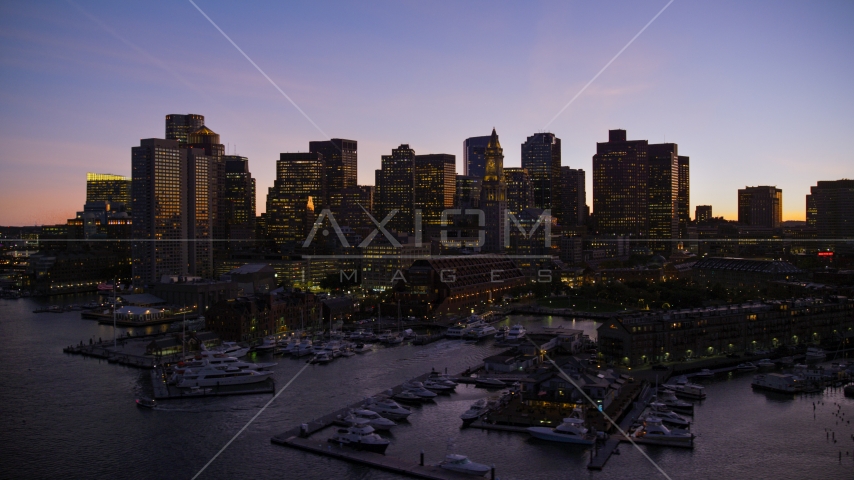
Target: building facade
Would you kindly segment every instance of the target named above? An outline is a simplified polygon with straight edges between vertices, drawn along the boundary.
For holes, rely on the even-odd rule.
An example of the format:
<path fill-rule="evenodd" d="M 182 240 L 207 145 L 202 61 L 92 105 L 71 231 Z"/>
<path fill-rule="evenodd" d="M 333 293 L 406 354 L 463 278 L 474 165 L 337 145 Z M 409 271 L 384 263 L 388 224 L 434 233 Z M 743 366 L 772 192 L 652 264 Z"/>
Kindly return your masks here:
<path fill-rule="evenodd" d="M 534 203 L 534 190 L 530 175 L 525 168 L 508 167 L 504 169 L 504 180 L 507 187 L 507 212 L 513 215 L 518 216 L 524 209 L 533 207 Z"/>
<path fill-rule="evenodd" d="M 407 233 L 414 233 L 414 215 L 413 210 L 414 198 L 414 180 L 415 170 L 414 165 L 415 151 L 406 144 L 402 144 L 397 148 L 392 150 L 392 155 L 383 155 L 381 161 L 381 170 L 376 170 L 375 179 L 376 192 L 375 197 L 376 220 L 381 221 L 392 212 L 397 211 L 386 225 L 386 229 L 392 229 L 398 232 Z"/>
<path fill-rule="evenodd" d="M 254 239 L 256 226 L 256 182 L 249 171 L 248 158 L 235 155 L 227 155 L 223 157 L 225 169 L 225 189 L 223 193 L 227 208 L 225 212 L 227 228 L 227 235 L 229 240 L 239 242 L 228 245 L 231 249 L 242 246 L 240 242 Z"/>
<path fill-rule="evenodd" d="M 124 205 L 126 211 L 132 213 L 131 198 L 131 178 L 118 175 L 94 173 L 87 173 L 86 190 L 86 203 L 103 202 L 107 202 L 113 205 L 113 209 L 118 204 Z"/>
<path fill-rule="evenodd" d="M 674 246 L 672 241 L 679 238 L 679 176 L 678 145 L 670 143 L 648 145 L 647 151 L 648 171 L 648 214 L 650 246 L 653 251 L 669 254 Z"/>
<path fill-rule="evenodd" d="M 345 200 L 344 196 L 346 191 L 352 191 L 357 185 L 357 173 L 358 161 L 357 150 L 358 146 L 357 141 L 337 138 L 326 141 L 309 141 L 309 152 L 322 154 L 325 165 L 325 173 L 327 180 L 327 192 L 328 198 L 324 199 L 321 203 L 329 205 L 333 213 L 340 213 Z"/>
<path fill-rule="evenodd" d="M 782 220 L 782 190 L 772 186 L 760 186 L 756 187 L 748 187 L 738 190 L 738 222 L 744 225 L 771 228 L 780 228 Z"/>
<path fill-rule="evenodd" d="M 503 151 L 496 132 L 494 128 L 485 151 L 485 172 L 481 189 L 480 208 L 484 214 L 484 221 L 481 227 L 485 232 L 485 242 L 482 248 L 483 252 L 500 253 L 504 251 L 505 225 L 507 207 L 506 188 L 503 169 Z"/>
<path fill-rule="evenodd" d="M 818 238 L 829 240 L 823 246 L 827 248 L 836 247 L 845 242 L 849 244 L 854 237 L 854 180 L 843 179 L 834 181 L 819 181 L 815 186 L 811 187 L 810 194 L 806 195 L 807 211 L 807 223 L 815 228 Z"/>
<path fill-rule="evenodd" d="M 267 215 L 267 235 L 277 246 L 291 249 L 304 242 L 315 219 L 315 211 L 319 212 L 323 206 L 322 201 L 326 197 L 327 179 L 323 155 L 316 153 L 281 153 L 277 165 L 277 177 L 272 187 L 268 191 L 266 211 Z"/>
<path fill-rule="evenodd" d="M 528 171 L 533 186 L 534 200 L 533 207 L 545 210 L 551 210 L 553 216 L 563 219 L 560 209 L 561 164 L 561 140 L 551 133 L 538 133 L 528 137 L 521 147 L 521 166 Z"/>
<path fill-rule="evenodd" d="M 636 237 L 646 237 L 649 228 L 648 209 L 648 167 L 647 156 L 648 142 L 644 140 L 627 141 L 626 130 L 609 130 L 609 142 L 597 143 L 597 152 L 593 159 L 593 213 L 595 217 L 597 233 L 608 235 L 628 235 Z"/>
<path fill-rule="evenodd" d="M 463 149 L 463 153 L 464 175 L 477 178 L 482 178 L 485 174 L 485 150 L 490 140 L 490 136 L 482 136 L 478 137 L 471 137 L 464 140 Z"/>
<path fill-rule="evenodd" d="M 679 156 L 678 160 L 679 173 L 678 202 L 679 234 L 679 239 L 688 239 L 688 234 L 687 229 L 690 223 L 690 158 L 686 156 Z"/>
<path fill-rule="evenodd" d="M 561 185 L 560 193 L 563 216 L 561 219 L 561 224 L 569 227 L 583 225 L 587 222 L 588 206 L 586 202 L 586 182 L 585 171 L 582 169 L 572 169 L 567 166 L 562 166 L 560 175 Z"/>
<path fill-rule="evenodd" d="M 188 133 L 198 130 L 204 126 L 205 120 L 203 115 L 193 114 L 170 114 L 165 116 L 165 138 L 169 140 L 174 140 L 181 144 L 187 144 Z"/>
<path fill-rule="evenodd" d="M 713 218 L 712 205 L 698 205 L 695 209 L 695 222 L 700 223 L 698 222 L 703 222 L 709 220 Z"/>
<path fill-rule="evenodd" d="M 425 238 L 438 237 L 444 226 L 442 222 L 442 211 L 453 208 L 456 189 L 455 156 L 448 154 L 430 154 L 428 155 L 415 155 L 414 160 L 414 209 L 421 211 L 421 227 Z"/>

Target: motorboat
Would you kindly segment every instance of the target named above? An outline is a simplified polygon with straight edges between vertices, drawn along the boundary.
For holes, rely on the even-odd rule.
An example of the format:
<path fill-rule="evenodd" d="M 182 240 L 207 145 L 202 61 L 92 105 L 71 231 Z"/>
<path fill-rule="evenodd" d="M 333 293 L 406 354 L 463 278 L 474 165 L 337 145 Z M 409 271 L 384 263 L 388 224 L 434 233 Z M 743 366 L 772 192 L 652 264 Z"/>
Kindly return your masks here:
<path fill-rule="evenodd" d="M 400 336 L 405 340 L 413 339 L 416 337 L 416 333 L 411 329 L 405 329 L 404 331 L 400 333 Z"/>
<path fill-rule="evenodd" d="M 182 388 L 199 387 L 209 387 L 233 385 L 239 385 L 255 383 L 266 381 L 274 373 L 271 371 L 265 371 L 228 367 L 225 369 L 220 369 L 209 365 L 198 369 L 185 371 L 181 379 L 177 382 L 177 386 Z"/>
<path fill-rule="evenodd" d="M 399 333 L 394 333 L 388 336 L 387 336 L 384 342 L 385 344 L 390 345 L 398 345 L 403 343 L 404 339 Z"/>
<path fill-rule="evenodd" d="M 338 429 L 329 442 L 361 450 L 384 454 L 390 443 L 389 440 L 385 439 L 374 433 L 374 428 L 369 425 L 367 421 L 361 420 L 356 424 L 347 428 Z"/>
<path fill-rule="evenodd" d="M 768 369 L 772 369 L 776 366 L 774 362 L 767 358 L 759 360 L 756 364 L 758 368 L 767 370 Z"/>
<path fill-rule="evenodd" d="M 688 383 L 689 383 L 688 377 L 685 375 L 679 375 L 673 379 L 673 383 L 679 385 L 684 385 Z"/>
<path fill-rule="evenodd" d="M 300 342 L 295 349 L 292 350 L 292 355 L 296 357 L 300 357 L 308 355 L 314 353 L 314 348 L 311 340 L 305 339 Z"/>
<path fill-rule="evenodd" d="M 463 455 L 455 454 L 447 454 L 445 458 L 439 465 L 441 468 L 463 474 L 477 476 L 483 476 L 491 471 L 491 467 L 484 464 L 473 462 Z"/>
<path fill-rule="evenodd" d="M 476 387 L 487 388 L 503 388 L 507 386 L 506 382 L 493 378 L 480 378 L 480 377 L 476 379 L 475 384 Z"/>
<path fill-rule="evenodd" d="M 584 427 L 584 420 L 579 418 L 569 417 L 571 418 L 564 418 L 561 424 L 554 428 L 546 427 L 528 427 L 527 430 L 533 437 L 544 440 L 557 442 L 587 445 L 592 445 L 596 439 L 592 435 L 588 435 L 588 429 Z"/>
<path fill-rule="evenodd" d="M 330 341 L 324 346 L 323 351 L 329 356 L 330 360 L 338 357 L 341 356 L 340 342 L 336 341 Z"/>
<path fill-rule="evenodd" d="M 461 324 L 450 326 L 445 333 L 445 336 L 449 338 L 462 338 L 467 328 L 466 326 Z"/>
<path fill-rule="evenodd" d="M 800 381 L 794 375 L 788 374 L 771 373 L 755 375 L 751 387 L 755 389 L 775 392 L 789 394 L 795 393 L 801 390 L 802 386 Z"/>
<path fill-rule="evenodd" d="M 353 352 L 358 353 L 364 353 L 372 350 L 373 348 L 373 344 L 367 343 L 359 343 L 353 348 Z"/>
<path fill-rule="evenodd" d="M 254 346 L 256 352 L 270 352 L 274 350 L 277 346 L 277 340 L 275 336 L 268 336 L 263 338 L 262 344 Z"/>
<path fill-rule="evenodd" d="M 430 379 L 426 379 L 423 383 L 424 388 L 435 392 L 444 393 L 449 393 L 455 390 L 455 386 L 447 385 L 441 382 L 435 381 Z"/>
<path fill-rule="evenodd" d="M 367 420 L 369 425 L 375 430 L 380 431 L 387 431 L 398 424 L 397 423 L 389 419 L 382 416 L 378 413 L 374 411 L 366 409 L 357 409 L 355 410 L 351 410 L 349 414 L 341 420 L 345 423 L 347 423 L 351 426 L 359 424 L 360 421 Z"/>
<path fill-rule="evenodd" d="M 758 370 L 757 366 L 751 362 L 746 362 L 740 364 L 736 366 L 736 370 L 738 371 L 745 372 Z"/>
<path fill-rule="evenodd" d="M 692 415 L 694 410 L 694 404 L 690 402 L 682 400 L 676 397 L 675 393 L 669 390 L 664 390 L 657 395 L 657 401 L 665 404 L 670 409 L 678 413 Z"/>
<path fill-rule="evenodd" d="M 504 339 L 507 341 L 518 341 L 525 337 L 526 331 L 524 327 L 520 323 L 512 326 L 505 336 Z"/>
<path fill-rule="evenodd" d="M 703 369 L 693 375 L 694 378 L 701 379 L 706 379 L 713 378 L 715 374 L 711 370 L 707 369 Z"/>
<path fill-rule="evenodd" d="M 470 339 L 479 340 L 486 338 L 493 335 L 497 332 L 496 328 L 490 325 L 479 325 L 481 326 L 474 327 L 470 329 L 465 333 L 465 337 Z"/>
<path fill-rule="evenodd" d="M 435 398 L 437 394 L 425 388 L 424 384 L 420 382 L 409 382 L 403 385 L 404 390 L 415 395 L 424 399 L 430 399 Z"/>
<path fill-rule="evenodd" d="M 141 399 L 136 399 L 135 402 L 138 407 L 145 408 L 153 409 L 157 404 L 156 400 L 152 399 L 144 398 L 139 398 Z"/>
<path fill-rule="evenodd" d="M 341 356 L 344 357 L 349 357 L 347 358 L 357 355 L 352 351 L 351 347 L 345 347 L 341 349 Z"/>
<path fill-rule="evenodd" d="M 489 411 L 486 400 L 485 399 L 481 399 L 476 402 L 472 404 L 468 410 L 459 416 L 463 422 L 463 427 L 466 427 L 484 415 Z"/>
<path fill-rule="evenodd" d="M 691 422 L 672 411 L 664 403 L 658 402 L 654 402 L 650 404 L 650 409 L 653 415 L 661 419 L 666 424 L 682 428 L 686 428 L 689 427 Z"/>
<path fill-rule="evenodd" d="M 371 408 L 369 409 L 387 418 L 394 420 L 404 420 L 411 414 L 411 410 L 407 409 L 391 399 L 386 398 L 367 403 L 366 406 Z"/>
<path fill-rule="evenodd" d="M 666 385 L 665 387 L 674 392 L 677 397 L 692 399 L 702 400 L 706 398 L 705 388 L 703 386 L 689 383 L 682 385 Z"/>
<path fill-rule="evenodd" d="M 780 363 L 784 368 L 788 368 L 792 367 L 795 363 L 795 359 L 791 356 L 787 356 L 780 359 Z"/>
<path fill-rule="evenodd" d="M 454 388 L 459 384 L 446 375 L 438 373 L 434 371 L 435 372 L 431 372 L 430 380 L 434 382 L 446 385 Z"/>
<path fill-rule="evenodd" d="M 641 427 L 635 430 L 631 435 L 635 440 L 640 440 L 644 443 L 659 445 L 677 446 L 693 448 L 694 435 L 686 430 L 678 429 L 669 429 L 664 425 L 661 418 L 654 416 L 649 416 L 644 421 Z"/>
<path fill-rule="evenodd" d="M 815 347 L 808 347 L 805 356 L 805 361 L 809 363 L 819 362 L 826 359 L 826 353 L 823 349 Z"/>
<path fill-rule="evenodd" d="M 316 353 L 313 358 L 308 361 L 308 363 L 313 364 L 327 364 L 332 361 L 332 357 L 325 351 L 321 351 Z"/>
<path fill-rule="evenodd" d="M 415 404 L 419 404 L 426 400 L 426 399 L 412 392 L 404 390 L 392 396 L 393 399 L 404 403 Z"/>
<path fill-rule="evenodd" d="M 203 358 L 202 362 L 215 368 L 221 369 L 224 368 L 234 368 L 256 370 L 266 370 L 278 364 L 275 363 L 261 363 L 245 362 L 233 357 L 217 355 L 211 357 Z"/>
<path fill-rule="evenodd" d="M 494 338 L 498 340 L 504 339 L 506 335 L 509 331 L 509 327 L 505 325 L 505 326 L 501 327 L 497 329 L 497 333 L 495 333 Z"/>

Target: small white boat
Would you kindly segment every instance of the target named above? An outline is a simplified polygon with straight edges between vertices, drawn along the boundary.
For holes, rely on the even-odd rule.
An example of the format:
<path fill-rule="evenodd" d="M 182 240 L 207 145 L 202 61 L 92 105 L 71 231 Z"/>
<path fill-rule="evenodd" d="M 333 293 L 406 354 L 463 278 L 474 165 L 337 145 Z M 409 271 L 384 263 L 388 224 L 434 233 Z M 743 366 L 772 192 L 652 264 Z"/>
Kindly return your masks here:
<path fill-rule="evenodd" d="M 743 372 L 759 370 L 757 366 L 751 362 L 746 362 L 736 366 L 736 370 L 739 371 Z"/>
<path fill-rule="evenodd" d="M 364 353 L 372 350 L 373 348 L 373 344 L 367 343 L 359 343 L 353 348 L 353 352 L 358 353 Z"/>
<path fill-rule="evenodd" d="M 157 403 L 154 399 L 142 398 L 135 400 L 136 405 L 139 407 L 147 408 L 152 409 L 156 407 Z"/>
<path fill-rule="evenodd" d="M 483 476 L 490 472 L 491 468 L 486 465 L 470 461 L 467 456 L 455 454 L 448 454 L 445 458 L 439 465 L 441 468 L 464 474 L 478 476 Z"/>
<path fill-rule="evenodd" d="M 437 394 L 425 388 L 421 382 L 409 382 L 403 385 L 404 390 L 408 392 L 424 399 L 430 399 L 435 398 Z"/>
<path fill-rule="evenodd" d="M 512 342 L 519 341 L 525 337 L 527 332 L 521 324 L 517 324 L 512 326 L 505 336 L 504 340 Z"/>
<path fill-rule="evenodd" d="M 423 382 L 423 387 L 434 392 L 445 393 L 449 393 L 455 390 L 455 386 L 451 386 L 441 382 L 429 379 L 428 379 Z"/>
<path fill-rule="evenodd" d="M 311 359 L 308 362 L 312 364 L 327 364 L 333 360 L 326 351 L 320 351 Z"/>
<path fill-rule="evenodd" d="M 382 399 L 370 402 L 365 405 L 367 407 L 371 410 L 387 418 L 394 420 L 402 420 L 407 418 L 411 413 L 412 411 L 400 405 L 392 399 Z"/>
<path fill-rule="evenodd" d="M 404 390 L 392 396 L 392 399 L 402 402 L 411 404 L 422 403 L 425 399 L 413 393 L 406 390 Z"/>
<path fill-rule="evenodd" d="M 509 327 L 507 326 L 503 326 L 497 330 L 497 332 L 494 336 L 495 339 L 500 340 L 505 338 L 507 333 L 509 332 Z"/>
<path fill-rule="evenodd" d="M 636 440 L 642 441 L 642 443 L 693 448 L 693 443 L 694 435 L 684 430 L 678 429 L 669 429 L 663 425 L 661 419 L 654 416 L 650 416 L 645 419 L 642 426 L 637 429 L 632 433 L 632 437 Z"/>
<path fill-rule="evenodd" d="M 820 362 L 826 359 L 826 353 L 823 349 L 815 347 L 809 347 L 806 352 L 805 357 L 805 361 L 808 363 Z"/>
<path fill-rule="evenodd" d="M 775 363 L 771 361 L 772 360 L 765 358 L 767 359 L 762 359 L 757 362 L 756 366 L 761 369 L 772 369 L 776 367 Z"/>
<path fill-rule="evenodd" d="M 356 449 L 369 451 L 377 453 L 384 454 L 390 443 L 389 440 L 385 439 L 374 433 L 374 429 L 365 420 L 355 425 L 344 429 L 339 429 L 328 442 L 351 447 Z"/>
<path fill-rule="evenodd" d="M 380 415 L 380 414 L 374 411 L 366 409 L 358 409 L 354 410 L 351 410 L 349 414 L 342 419 L 343 422 L 353 426 L 361 424 L 366 420 L 369 425 L 375 430 L 380 431 L 387 431 L 398 424 L 393 421 Z"/>
<path fill-rule="evenodd" d="M 694 374 L 694 378 L 702 379 L 706 379 L 713 378 L 715 374 L 711 370 L 707 369 L 703 369 L 698 372 Z"/>
<path fill-rule="evenodd" d="M 650 404 L 650 409 L 653 415 L 661 419 L 666 424 L 681 428 L 685 428 L 689 427 L 691 422 L 670 410 L 664 403 L 658 402 L 654 402 Z"/>
<path fill-rule="evenodd" d="M 268 336 L 263 339 L 262 344 L 254 346 L 256 352 L 269 352 L 274 350 L 277 346 L 277 341 L 276 337 L 272 336 Z"/>
<path fill-rule="evenodd" d="M 565 418 L 559 426 L 553 428 L 547 427 L 528 427 L 527 430 L 533 437 L 549 441 L 587 445 L 592 445 L 595 440 L 594 436 L 588 435 L 588 429 L 584 427 L 584 420 L 577 418 Z"/>
<path fill-rule="evenodd" d="M 802 387 L 801 383 L 794 375 L 788 374 L 771 373 L 767 374 L 755 375 L 751 385 L 753 389 L 764 390 L 780 393 L 790 394 L 798 392 Z"/>
<path fill-rule="evenodd" d="M 706 398 L 705 388 L 703 386 L 689 383 L 682 385 L 665 385 L 665 388 L 670 390 L 678 397 L 701 400 Z"/>
<path fill-rule="evenodd" d="M 657 396 L 657 401 L 665 404 L 670 409 L 676 412 L 684 414 L 693 415 L 694 407 L 693 403 L 683 400 L 677 398 L 674 392 L 668 390 L 660 392 Z"/>
<path fill-rule="evenodd" d="M 485 388 L 502 388 L 507 386 L 503 381 L 493 378 L 477 378 L 474 384 L 478 387 Z"/>
<path fill-rule="evenodd" d="M 481 399 L 476 402 L 470 406 L 469 410 L 460 415 L 463 422 L 463 426 L 466 427 L 487 413 L 489 409 L 488 408 L 487 403 L 485 399 Z"/>

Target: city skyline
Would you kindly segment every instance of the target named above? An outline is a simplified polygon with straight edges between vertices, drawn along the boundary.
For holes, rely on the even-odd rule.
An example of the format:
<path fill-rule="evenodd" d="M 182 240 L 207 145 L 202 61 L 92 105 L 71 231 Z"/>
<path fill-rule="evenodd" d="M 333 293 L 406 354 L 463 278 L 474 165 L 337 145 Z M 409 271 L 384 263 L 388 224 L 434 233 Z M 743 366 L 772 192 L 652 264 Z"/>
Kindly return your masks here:
<path fill-rule="evenodd" d="M 752 185 L 771 185 L 784 190 L 783 220 L 805 220 L 805 197 L 816 182 L 852 177 L 849 158 L 830 138 L 841 137 L 854 125 L 850 112 L 852 65 L 832 60 L 851 57 L 852 33 L 844 29 L 854 15 L 850 4 L 693 4 L 675 1 L 546 129 L 548 122 L 667 2 L 622 4 L 618 9 L 592 5 L 551 5 L 545 18 L 513 5 L 487 10 L 480 5 L 446 6 L 393 5 L 366 9 L 345 4 L 335 7 L 356 21 L 330 20 L 315 5 L 238 7 L 198 4 L 258 64 L 330 138 L 350 138 L 360 143 L 358 184 L 371 185 L 382 155 L 405 142 L 420 154 L 455 154 L 457 174 L 464 173 L 462 143 L 466 138 L 487 135 L 494 126 L 502 135 L 506 167 L 520 167 L 520 148 L 526 137 L 548 130 L 562 139 L 562 166 L 590 171 L 597 142 L 607 141 L 607 130 L 622 128 L 651 143 L 677 142 L 692 158 L 691 206 L 712 204 L 716 216 L 737 219 L 737 190 Z M 162 138 L 164 114 L 204 114 L 209 127 L 220 134 L 228 153 L 248 157 L 257 180 L 256 203 L 261 214 L 280 153 L 306 151 L 307 142 L 328 140 L 290 104 L 188 3 L 152 7 L 68 2 L 50 6 L 4 5 L 4 13 L 2 129 L 6 149 L 0 164 L 0 225 L 62 224 L 86 200 L 85 173 L 96 172 L 130 176 L 130 148 L 146 138 Z M 128 19 L 150 20 L 161 16 L 161 30 L 140 31 Z M 321 34 L 314 43 L 298 42 L 310 30 Z M 286 29 L 263 28 L 273 21 L 288 21 Z M 587 177 L 587 199 L 592 206 L 592 177 Z M 351 74 L 331 75 L 343 63 Z M 390 45 L 387 39 L 406 32 L 400 41 Z"/>

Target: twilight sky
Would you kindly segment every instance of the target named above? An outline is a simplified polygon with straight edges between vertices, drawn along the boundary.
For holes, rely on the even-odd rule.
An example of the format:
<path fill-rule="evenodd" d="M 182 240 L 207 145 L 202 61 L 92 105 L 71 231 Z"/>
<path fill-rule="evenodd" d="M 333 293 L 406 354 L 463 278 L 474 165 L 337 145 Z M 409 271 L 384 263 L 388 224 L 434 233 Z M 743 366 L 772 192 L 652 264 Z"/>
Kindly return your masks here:
<path fill-rule="evenodd" d="M 527 136 L 542 130 L 561 109 L 669 0 L 584 2 L 234 2 L 197 0 L 197 4 L 262 68 L 327 135 L 359 141 L 359 182 L 372 185 L 381 156 L 403 142 L 420 153 L 454 153 L 461 174 L 463 138 L 499 131 L 507 167 L 520 165 L 520 145 Z M 258 208 L 262 213 L 279 152 L 307 151 L 309 141 L 325 139 L 188 1 L 108 2 L 70 1 L 0 2 L 0 225 L 63 223 L 84 205 L 86 171 L 131 175 L 131 149 L 142 138 L 163 137 L 166 113 L 201 113 L 232 151 L 247 156 L 258 185 Z M 675 0 L 548 129 L 562 139 L 562 164 L 588 171 L 588 201 L 592 206 L 590 170 L 597 142 L 607 141 L 607 129 L 625 128 L 629 138 L 679 143 L 680 154 L 691 156 L 691 206 L 711 203 L 715 215 L 735 219 L 738 187 L 773 184 L 783 189 L 784 219 L 805 218 L 805 196 L 815 181 L 854 178 L 854 154 L 844 146 L 854 131 L 854 5 L 849 1 L 705 1 Z"/>

